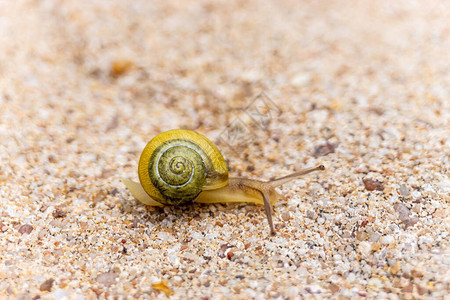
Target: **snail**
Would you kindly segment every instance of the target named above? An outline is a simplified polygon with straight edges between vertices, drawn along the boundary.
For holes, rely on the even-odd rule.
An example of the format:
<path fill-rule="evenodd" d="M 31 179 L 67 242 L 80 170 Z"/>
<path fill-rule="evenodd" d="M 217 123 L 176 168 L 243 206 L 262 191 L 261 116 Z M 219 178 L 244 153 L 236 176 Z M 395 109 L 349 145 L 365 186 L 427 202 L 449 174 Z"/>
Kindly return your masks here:
<path fill-rule="evenodd" d="M 139 183 L 123 178 L 122 180 L 135 198 L 144 204 L 152 206 L 181 205 L 194 201 L 200 203 L 219 203 L 248 202 L 264 205 L 266 214 L 270 228 L 270 232 L 273 236 L 275 232 L 272 217 L 272 205 L 283 197 L 275 188 L 303 175 L 319 170 L 325 170 L 323 165 L 307 169 L 276 179 L 269 181 L 241 178 L 228 178 L 228 165 L 216 145 L 204 136 L 194 131 L 179 129 L 164 132 L 154 137 L 146 146 L 141 154 L 138 166 Z"/>

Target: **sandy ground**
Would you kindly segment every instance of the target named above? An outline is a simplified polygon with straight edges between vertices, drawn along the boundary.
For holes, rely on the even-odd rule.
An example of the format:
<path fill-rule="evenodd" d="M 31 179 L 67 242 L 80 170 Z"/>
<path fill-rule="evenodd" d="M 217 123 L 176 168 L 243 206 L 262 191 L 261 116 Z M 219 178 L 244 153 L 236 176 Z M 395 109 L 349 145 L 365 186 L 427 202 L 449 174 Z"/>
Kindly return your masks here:
<path fill-rule="evenodd" d="M 0 298 L 32 299 L 163 298 L 227 299 L 364 298 L 448 298 L 450 271 L 449 232 L 450 157 L 450 1 L 444 1 L 286 1 L 199 1 L 188 4 L 183 1 L 57 0 L 0 0 Z M 278 190 L 287 198 L 275 205 L 274 218 L 278 234 L 271 238 L 262 206 L 251 205 L 196 205 L 158 209 L 147 207 L 134 200 L 119 178 L 137 179 L 137 161 L 147 141 L 160 132 L 175 128 L 195 129 L 215 142 L 227 159 L 231 176 L 269 179 L 322 163 L 328 169 L 287 184 Z M 267 114 L 257 115 L 257 107 Z"/>

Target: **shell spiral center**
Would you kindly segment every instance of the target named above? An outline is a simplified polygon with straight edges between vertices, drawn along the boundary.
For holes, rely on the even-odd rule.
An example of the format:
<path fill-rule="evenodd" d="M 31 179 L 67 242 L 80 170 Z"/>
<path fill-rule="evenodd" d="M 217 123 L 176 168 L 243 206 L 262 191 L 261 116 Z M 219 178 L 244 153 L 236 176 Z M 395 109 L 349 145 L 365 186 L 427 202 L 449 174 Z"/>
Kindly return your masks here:
<path fill-rule="evenodd" d="M 206 177 L 206 167 L 203 159 L 194 145 L 189 144 L 178 144 L 173 142 L 163 145 L 154 152 L 155 157 L 154 163 L 150 163 L 149 168 L 150 178 L 154 186 L 173 204 L 183 202 L 189 199 L 194 199 L 200 193 Z"/>

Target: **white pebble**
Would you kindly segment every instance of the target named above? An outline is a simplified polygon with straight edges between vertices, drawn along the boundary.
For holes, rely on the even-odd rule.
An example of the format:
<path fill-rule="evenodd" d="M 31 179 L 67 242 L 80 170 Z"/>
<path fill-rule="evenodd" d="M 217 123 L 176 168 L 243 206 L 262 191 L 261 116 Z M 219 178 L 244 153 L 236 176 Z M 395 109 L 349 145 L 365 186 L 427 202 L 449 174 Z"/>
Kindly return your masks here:
<path fill-rule="evenodd" d="M 381 244 L 386 245 L 388 245 L 394 242 L 394 237 L 391 235 L 386 235 L 381 238 Z"/>

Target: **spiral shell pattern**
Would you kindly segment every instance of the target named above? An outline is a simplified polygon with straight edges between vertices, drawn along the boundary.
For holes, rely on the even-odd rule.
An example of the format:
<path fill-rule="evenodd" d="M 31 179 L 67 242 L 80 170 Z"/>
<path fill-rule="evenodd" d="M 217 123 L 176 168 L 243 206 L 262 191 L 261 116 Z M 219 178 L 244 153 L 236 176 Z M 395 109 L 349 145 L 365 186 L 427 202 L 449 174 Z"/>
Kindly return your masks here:
<path fill-rule="evenodd" d="M 225 161 L 216 146 L 205 137 L 192 131 L 184 130 L 173 130 L 161 134 L 157 136 L 148 143 L 141 156 L 139 164 L 139 177 L 142 185 L 147 194 L 157 201 L 167 205 L 177 205 L 192 201 L 204 190 L 219 188 L 228 184 L 228 173 Z"/>

